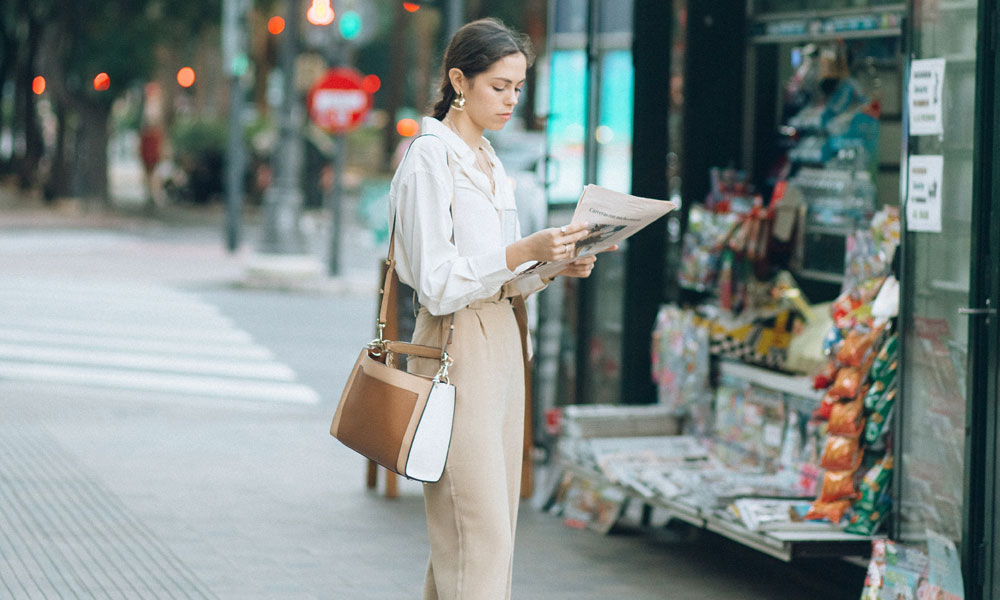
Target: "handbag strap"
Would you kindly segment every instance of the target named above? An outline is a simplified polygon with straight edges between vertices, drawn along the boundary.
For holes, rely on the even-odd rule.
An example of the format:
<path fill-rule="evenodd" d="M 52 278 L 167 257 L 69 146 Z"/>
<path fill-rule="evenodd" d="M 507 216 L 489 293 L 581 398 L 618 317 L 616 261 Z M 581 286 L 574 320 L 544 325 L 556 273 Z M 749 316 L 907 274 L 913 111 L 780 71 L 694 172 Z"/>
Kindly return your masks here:
<path fill-rule="evenodd" d="M 386 262 L 385 278 L 379 291 L 380 295 L 380 306 L 377 327 L 376 338 L 371 345 L 377 345 L 388 351 L 438 359 L 442 362 L 436 378 L 447 381 L 447 369 L 453 361 L 446 352 L 453 338 L 455 314 L 451 314 L 448 336 L 440 350 L 433 350 L 429 347 L 392 341 L 384 340 L 382 334 L 388 320 L 388 308 L 387 297 L 391 296 L 398 285 L 398 277 L 395 270 L 395 234 L 398 211 L 394 211 L 392 220 L 389 245 Z M 454 220 L 455 204 L 454 187 L 451 202 L 451 213 Z M 420 137 L 427 135 L 438 137 L 431 134 L 423 134 L 412 141 L 410 147 Z M 446 157 L 450 169 L 450 156 L 446 151 Z M 454 239 L 454 231 L 451 238 Z"/>

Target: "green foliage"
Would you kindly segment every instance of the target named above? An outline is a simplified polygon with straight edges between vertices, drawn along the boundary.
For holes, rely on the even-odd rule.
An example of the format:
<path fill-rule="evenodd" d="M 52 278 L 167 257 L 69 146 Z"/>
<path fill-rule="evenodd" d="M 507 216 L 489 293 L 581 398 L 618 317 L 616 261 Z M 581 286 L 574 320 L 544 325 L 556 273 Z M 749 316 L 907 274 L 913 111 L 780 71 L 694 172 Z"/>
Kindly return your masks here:
<path fill-rule="evenodd" d="M 214 153 L 220 154 L 224 152 L 227 140 L 227 124 L 224 120 L 190 119 L 175 123 L 170 133 L 173 149 L 178 155 L 192 157 L 194 158 Z"/>

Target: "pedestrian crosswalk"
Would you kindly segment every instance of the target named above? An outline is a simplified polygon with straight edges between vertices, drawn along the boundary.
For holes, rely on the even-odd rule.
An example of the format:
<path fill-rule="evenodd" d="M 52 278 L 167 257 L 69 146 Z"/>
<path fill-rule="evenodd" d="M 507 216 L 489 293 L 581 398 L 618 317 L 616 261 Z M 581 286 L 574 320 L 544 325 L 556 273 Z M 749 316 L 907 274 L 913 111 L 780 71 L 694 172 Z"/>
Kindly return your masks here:
<path fill-rule="evenodd" d="M 111 283 L 23 277 L 0 278 L 0 381 L 36 382 L 173 395 L 290 403 L 318 403 L 317 392 L 296 381 L 296 374 L 220 312 L 194 294 L 153 283 Z"/>

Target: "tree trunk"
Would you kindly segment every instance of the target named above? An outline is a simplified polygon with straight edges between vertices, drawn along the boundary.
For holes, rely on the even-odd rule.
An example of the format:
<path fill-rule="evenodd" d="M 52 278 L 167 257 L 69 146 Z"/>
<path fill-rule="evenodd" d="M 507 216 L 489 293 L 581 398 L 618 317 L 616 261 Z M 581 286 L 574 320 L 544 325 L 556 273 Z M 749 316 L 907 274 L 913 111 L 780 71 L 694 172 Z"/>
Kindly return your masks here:
<path fill-rule="evenodd" d="M 57 101 L 53 103 L 57 121 L 56 144 L 47 179 L 44 184 L 43 197 L 47 203 L 52 203 L 58 198 L 68 195 L 70 191 L 69 180 L 69 171 L 66 154 L 66 144 L 69 131 L 69 120 L 72 115 L 64 103 Z"/>
<path fill-rule="evenodd" d="M 109 123 L 112 105 L 100 102 L 84 101 L 76 105 L 80 116 L 75 143 L 74 159 L 71 168 L 70 178 L 73 195 L 85 199 L 88 203 L 93 200 L 98 200 L 106 204 L 109 203 L 108 170 Z"/>
<path fill-rule="evenodd" d="M 0 91 L 4 87 L 14 69 L 17 59 L 17 45 L 13 38 L 9 37 L 6 31 L 6 25 L 0 28 L 0 63 Z M 13 122 L 6 115 L 6 111 L 0 111 L 0 135 L 5 129 L 13 138 L 14 132 Z M 5 174 L 11 172 L 13 160 L 13 151 L 9 157 L 0 157 L 0 173 Z"/>
<path fill-rule="evenodd" d="M 36 72 L 35 63 L 42 31 L 42 24 L 34 18 L 28 18 L 26 46 L 27 50 L 19 62 L 16 77 L 15 93 L 19 96 L 15 104 L 19 111 L 14 118 L 22 124 L 24 141 L 23 152 L 18 158 L 17 169 L 21 189 L 28 189 L 36 183 L 38 166 L 44 149 L 36 108 L 36 98 L 32 84 Z"/>

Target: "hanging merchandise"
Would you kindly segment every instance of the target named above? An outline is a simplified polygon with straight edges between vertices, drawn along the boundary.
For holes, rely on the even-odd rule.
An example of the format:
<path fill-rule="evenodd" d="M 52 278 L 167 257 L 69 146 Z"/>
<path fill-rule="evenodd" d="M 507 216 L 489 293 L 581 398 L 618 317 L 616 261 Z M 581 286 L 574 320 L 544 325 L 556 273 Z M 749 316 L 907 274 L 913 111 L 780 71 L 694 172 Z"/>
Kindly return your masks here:
<path fill-rule="evenodd" d="M 709 322 L 690 309 L 684 310 L 672 305 L 665 305 L 659 310 L 653 332 L 652 351 L 652 378 L 657 385 L 659 404 L 681 411 L 710 397 L 711 391 L 709 379 Z"/>

